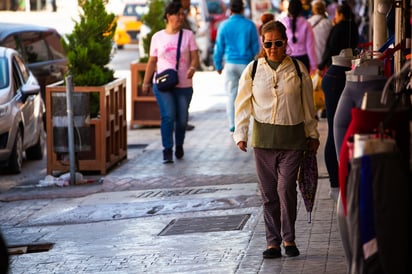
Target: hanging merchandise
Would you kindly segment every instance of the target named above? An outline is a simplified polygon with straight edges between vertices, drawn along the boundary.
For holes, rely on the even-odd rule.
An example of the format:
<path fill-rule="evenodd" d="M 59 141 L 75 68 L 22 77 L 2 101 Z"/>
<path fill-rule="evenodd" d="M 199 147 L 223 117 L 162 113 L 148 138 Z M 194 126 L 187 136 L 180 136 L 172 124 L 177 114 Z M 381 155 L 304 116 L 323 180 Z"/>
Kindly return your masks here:
<path fill-rule="evenodd" d="M 349 146 L 342 146 L 340 161 L 347 161 L 349 169 L 346 175 L 340 171 L 339 177 L 345 183 L 341 185 L 341 196 L 346 216 L 339 216 L 339 223 L 346 223 L 346 227 L 350 227 L 350 233 L 341 234 L 344 245 L 347 249 L 349 273 L 411 273 L 411 268 L 408 257 L 410 247 L 408 242 L 410 225 L 407 217 L 411 215 L 409 204 L 411 172 L 408 165 L 410 149 L 409 145 L 410 135 L 409 129 L 411 108 L 409 98 L 411 94 L 408 84 L 410 80 L 403 77 L 409 74 L 410 62 L 404 66 L 399 74 L 393 76 L 388 80 L 382 93 L 380 103 L 363 102 L 364 109 L 358 108 L 352 109 L 352 120 L 345 136 L 345 141 Z M 396 241 L 392 236 L 396 235 Z M 367 108 L 372 105 L 372 109 Z"/>

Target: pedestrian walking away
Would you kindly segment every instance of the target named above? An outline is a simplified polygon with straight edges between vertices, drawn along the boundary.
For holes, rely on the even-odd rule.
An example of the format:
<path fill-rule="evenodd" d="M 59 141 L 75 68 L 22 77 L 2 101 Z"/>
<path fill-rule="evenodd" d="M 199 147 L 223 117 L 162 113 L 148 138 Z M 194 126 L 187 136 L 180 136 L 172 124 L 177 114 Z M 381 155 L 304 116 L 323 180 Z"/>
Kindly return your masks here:
<path fill-rule="evenodd" d="M 355 22 L 355 17 L 349 5 L 345 3 L 337 6 L 335 11 L 335 15 L 333 21 L 333 26 L 329 34 L 326 44 L 325 50 L 323 54 L 322 59 L 319 61 L 318 68 L 321 71 L 331 65 L 332 61 L 332 56 L 339 55 L 342 49 L 349 48 L 356 49 L 359 39 L 358 28 Z"/>
<path fill-rule="evenodd" d="M 244 5 L 242 0 L 231 0 L 230 3 L 231 16 L 219 25 L 214 52 L 214 62 L 216 70 L 220 75 L 224 70 L 225 84 L 225 90 L 228 95 L 227 108 L 227 112 L 229 123 L 229 129 L 232 133 L 235 129 L 234 118 L 234 103 L 238 89 L 238 82 L 241 74 L 249 62 L 253 60 L 259 51 L 258 31 L 254 23 L 243 15 Z"/>
<path fill-rule="evenodd" d="M 316 0 L 312 2 L 312 16 L 307 20 L 311 24 L 314 35 L 315 41 L 316 56 L 318 63 L 322 60 L 322 57 L 325 50 L 326 42 L 332 27 L 332 23 L 327 16 L 326 11 L 326 3 L 322 0 Z"/>
<path fill-rule="evenodd" d="M 286 256 L 298 256 L 300 252 L 295 243 L 295 224 L 297 212 L 297 176 L 304 150 L 308 149 L 316 153 L 319 145 L 319 135 L 313 102 L 312 81 L 310 76 L 303 63 L 286 55 L 288 40 L 285 26 L 278 21 L 270 21 L 262 27 L 263 48 L 257 60 L 248 64 L 241 76 L 239 83 L 239 90 L 235 103 L 235 130 L 233 136 L 235 142 L 239 149 L 246 152 L 247 148 L 250 118 L 253 117 L 253 131 L 251 137 L 251 145 L 254 149 L 255 163 L 263 205 L 267 247 L 263 254 L 263 258 L 278 258 L 282 256 L 281 249 L 282 244 Z"/>
<path fill-rule="evenodd" d="M 177 159 L 181 159 L 184 154 L 183 146 L 185 137 L 189 106 L 193 93 L 192 78 L 199 64 L 198 53 L 193 31 L 182 29 L 185 14 L 180 2 L 171 2 L 165 9 L 164 19 L 166 20 L 166 28 L 155 33 L 152 38 L 150 46 L 150 54 L 144 77 L 143 86 L 143 92 L 148 93 L 154 81 L 154 75 L 167 69 L 175 69 L 178 51 L 180 50 L 180 54 L 178 70 L 178 82 L 177 86 L 166 91 L 160 91 L 155 83 L 153 86 L 153 91 L 160 110 L 161 120 L 161 126 L 160 126 L 163 149 L 163 163 L 173 163 L 173 147 L 175 143 L 175 155 Z M 180 31 L 182 31 L 180 47 L 178 47 L 179 43 Z"/>
<path fill-rule="evenodd" d="M 294 57 L 298 59 L 304 63 L 307 70 L 311 73 L 315 71 L 317 67 L 317 62 L 315 46 L 315 40 L 313 32 L 312 27 L 308 21 L 302 16 L 302 4 L 300 0 L 291 0 L 288 7 L 288 16 L 281 18 L 280 20 L 285 26 L 287 30 L 288 41 L 288 45 L 291 51 L 290 56 Z"/>

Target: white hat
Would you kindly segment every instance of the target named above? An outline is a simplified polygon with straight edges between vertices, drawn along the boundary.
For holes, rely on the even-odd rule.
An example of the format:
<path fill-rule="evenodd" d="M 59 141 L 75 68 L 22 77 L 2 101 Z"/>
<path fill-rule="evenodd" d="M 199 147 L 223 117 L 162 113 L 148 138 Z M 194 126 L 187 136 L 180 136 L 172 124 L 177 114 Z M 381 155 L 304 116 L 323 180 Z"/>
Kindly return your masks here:
<path fill-rule="evenodd" d="M 352 67 L 352 60 L 356 58 L 355 57 L 351 48 L 345 48 L 347 49 L 342 49 L 339 55 L 333 56 L 332 57 L 332 64 L 335 65 L 347 67 Z"/>

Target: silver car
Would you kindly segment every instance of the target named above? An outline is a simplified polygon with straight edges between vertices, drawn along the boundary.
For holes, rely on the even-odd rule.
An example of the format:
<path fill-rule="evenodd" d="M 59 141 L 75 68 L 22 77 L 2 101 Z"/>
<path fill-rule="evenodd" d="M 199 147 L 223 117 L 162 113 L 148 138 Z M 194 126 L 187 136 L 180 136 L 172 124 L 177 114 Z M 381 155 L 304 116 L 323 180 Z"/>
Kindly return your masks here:
<path fill-rule="evenodd" d="M 20 173 L 25 153 L 26 159 L 31 160 L 39 160 L 43 158 L 45 143 L 45 134 L 43 122 L 43 115 L 45 111 L 45 106 L 40 94 L 40 87 L 36 79 L 26 65 L 18 52 L 10 48 L 0 47 L 0 169 L 9 173 Z"/>

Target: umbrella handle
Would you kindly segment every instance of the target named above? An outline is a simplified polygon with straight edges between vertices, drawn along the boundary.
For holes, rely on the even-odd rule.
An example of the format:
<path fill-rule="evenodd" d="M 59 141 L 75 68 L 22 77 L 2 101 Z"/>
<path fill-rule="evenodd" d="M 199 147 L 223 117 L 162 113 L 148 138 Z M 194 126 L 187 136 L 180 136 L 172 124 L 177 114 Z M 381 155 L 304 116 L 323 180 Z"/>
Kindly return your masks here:
<path fill-rule="evenodd" d="M 307 215 L 307 219 L 308 223 L 311 223 L 311 212 L 308 212 Z"/>

